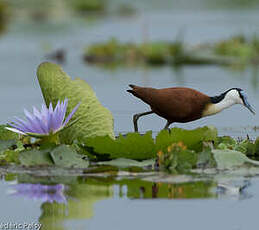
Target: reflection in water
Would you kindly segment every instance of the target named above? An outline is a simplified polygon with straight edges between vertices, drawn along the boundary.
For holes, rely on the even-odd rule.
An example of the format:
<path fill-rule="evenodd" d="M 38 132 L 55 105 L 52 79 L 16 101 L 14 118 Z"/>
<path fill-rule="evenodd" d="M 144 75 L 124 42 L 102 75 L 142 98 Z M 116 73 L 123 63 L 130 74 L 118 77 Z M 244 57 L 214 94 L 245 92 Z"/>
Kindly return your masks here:
<path fill-rule="evenodd" d="M 174 184 L 158 182 L 145 181 L 137 178 L 133 179 L 123 178 L 119 179 L 112 177 L 101 178 L 75 177 L 36 177 L 24 175 L 21 177 L 18 176 L 18 180 L 21 183 L 11 187 L 16 189 L 14 195 L 22 196 L 33 199 L 39 199 L 43 201 L 41 205 L 41 214 L 39 221 L 42 225 L 42 230 L 63 230 L 69 228 L 65 225 L 70 221 L 77 221 L 91 219 L 94 215 L 94 207 L 97 202 L 102 200 L 115 198 L 128 199 L 183 199 L 226 198 L 233 198 L 233 194 L 228 191 L 235 191 L 235 198 L 249 198 L 243 190 L 250 184 L 248 183 L 233 187 L 224 184 L 211 181 L 196 181 L 185 183 L 178 183 Z M 45 184 L 29 184 L 37 181 Z M 57 185 L 45 185 L 50 182 Z"/>
<path fill-rule="evenodd" d="M 207 182 L 201 181 L 197 182 L 185 183 L 170 184 L 166 183 L 155 183 L 138 179 L 131 180 L 129 179 L 125 179 L 114 183 L 119 184 L 121 191 L 123 186 L 127 185 L 127 192 L 126 197 L 133 199 L 152 199 L 156 198 L 163 199 L 186 199 L 207 198 L 211 198 L 216 196 L 212 191 L 211 187 L 215 186 L 215 183 L 211 182 Z M 120 192 L 120 197 L 122 197 L 122 192 Z"/>
<path fill-rule="evenodd" d="M 64 189 L 64 185 L 60 184 L 54 185 L 31 184 L 18 184 L 13 186 L 14 191 L 13 191 L 12 195 L 19 196 L 24 196 L 24 197 L 36 200 L 40 200 L 47 203 L 51 203 L 55 202 L 60 203 L 66 203 L 66 199 L 63 193 Z"/>
<path fill-rule="evenodd" d="M 67 185 L 68 188 L 65 193 L 67 200 L 67 204 L 47 203 L 43 203 L 41 207 L 42 213 L 38 221 L 43 225 L 42 230 L 57 230 L 66 229 L 64 226 L 64 222 L 68 220 L 72 220 L 89 219 L 94 216 L 94 204 L 99 201 L 109 198 L 113 196 L 113 187 L 108 183 L 102 183 L 101 181 L 89 180 L 84 181 L 80 180 L 77 184 L 73 184 Z"/>
<path fill-rule="evenodd" d="M 239 182 L 239 184 L 236 184 L 232 182 L 228 182 L 218 183 L 216 192 L 217 194 L 217 198 L 222 199 L 226 198 L 230 199 L 229 198 L 241 200 L 251 198 L 251 196 L 246 190 L 251 184 L 250 180 L 246 180 Z"/>

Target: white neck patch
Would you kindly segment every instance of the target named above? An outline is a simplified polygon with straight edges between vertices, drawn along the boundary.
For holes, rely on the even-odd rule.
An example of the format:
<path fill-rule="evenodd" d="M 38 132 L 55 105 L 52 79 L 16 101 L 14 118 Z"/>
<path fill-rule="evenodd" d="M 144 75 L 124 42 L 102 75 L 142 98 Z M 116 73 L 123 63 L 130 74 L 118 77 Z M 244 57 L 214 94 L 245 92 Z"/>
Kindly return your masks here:
<path fill-rule="evenodd" d="M 205 109 L 202 115 L 202 117 L 207 116 L 209 116 L 217 113 L 225 109 L 230 107 L 235 104 L 243 104 L 243 102 L 239 95 L 238 91 L 236 89 L 232 89 L 225 95 L 224 99 L 219 102 L 214 104 L 214 103 L 208 105 Z"/>

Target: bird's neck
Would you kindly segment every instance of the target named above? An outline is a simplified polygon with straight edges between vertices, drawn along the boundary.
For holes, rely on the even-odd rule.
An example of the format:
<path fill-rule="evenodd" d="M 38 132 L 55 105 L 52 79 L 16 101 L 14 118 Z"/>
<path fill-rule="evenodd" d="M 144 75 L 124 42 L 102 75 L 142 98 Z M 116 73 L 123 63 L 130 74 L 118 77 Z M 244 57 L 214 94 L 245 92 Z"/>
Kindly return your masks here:
<path fill-rule="evenodd" d="M 207 116 L 209 116 L 217 113 L 220 112 L 225 109 L 230 107 L 235 104 L 236 104 L 236 102 L 230 98 L 227 98 L 220 95 L 220 96 L 211 97 L 211 102 L 206 105 L 202 115 L 202 117 Z"/>

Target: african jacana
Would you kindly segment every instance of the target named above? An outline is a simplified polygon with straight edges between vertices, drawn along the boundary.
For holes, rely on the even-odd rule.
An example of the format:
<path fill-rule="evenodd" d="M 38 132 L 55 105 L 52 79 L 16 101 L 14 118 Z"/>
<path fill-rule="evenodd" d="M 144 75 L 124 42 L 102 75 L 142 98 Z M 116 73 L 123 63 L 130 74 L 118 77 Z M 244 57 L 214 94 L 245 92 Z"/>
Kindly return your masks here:
<path fill-rule="evenodd" d="M 248 101 L 245 93 L 242 89 L 238 88 L 232 88 L 226 91 L 218 96 L 211 97 L 196 90 L 189 88 L 179 87 L 159 89 L 129 85 L 132 89 L 127 91 L 135 96 L 139 98 L 146 103 L 151 107 L 151 111 L 136 114 L 133 116 L 134 128 L 135 132 L 138 132 L 138 127 L 137 122 L 140 117 L 143 116 L 154 113 L 166 119 L 168 121 L 163 129 L 168 129 L 170 125 L 174 122 L 178 122 L 183 123 L 193 121 L 201 118 L 207 116 L 215 114 L 235 104 L 241 104 L 248 108 L 254 115 L 256 113 Z"/>

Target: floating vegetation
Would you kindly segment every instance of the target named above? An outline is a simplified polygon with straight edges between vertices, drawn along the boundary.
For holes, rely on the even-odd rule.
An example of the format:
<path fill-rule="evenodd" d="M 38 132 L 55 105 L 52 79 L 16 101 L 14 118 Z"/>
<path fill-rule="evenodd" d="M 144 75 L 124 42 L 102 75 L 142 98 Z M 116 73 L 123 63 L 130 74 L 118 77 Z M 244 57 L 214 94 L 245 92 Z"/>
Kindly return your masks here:
<path fill-rule="evenodd" d="M 140 44 L 128 43 L 121 43 L 115 39 L 112 39 L 105 43 L 92 44 L 87 50 L 84 57 L 85 61 L 92 63 L 111 64 L 109 63 L 127 64 L 131 64 L 148 63 L 154 65 L 161 64 L 165 64 L 174 61 L 172 58 L 178 56 L 182 58 L 183 56 L 183 50 L 182 43 L 178 42 L 173 43 L 165 42 L 152 42 Z"/>
<path fill-rule="evenodd" d="M 116 12 L 117 13 L 121 16 L 130 16 L 135 14 L 136 13 L 136 9 L 131 5 L 128 3 L 121 3 L 118 7 L 118 8 Z"/>
<path fill-rule="evenodd" d="M 11 165 L 19 166 L 23 169 L 44 170 L 48 173 L 64 174 L 68 170 L 80 170 L 73 173 L 87 174 L 106 173 L 112 177 L 122 171 L 130 173 L 140 173 L 154 171 L 162 171 L 175 174 L 182 173 L 194 173 L 193 170 L 210 168 L 222 170 L 230 170 L 247 167 L 257 167 L 259 162 L 250 159 L 249 157 L 259 156 L 259 138 L 254 141 L 249 140 L 237 141 L 230 137 L 218 137 L 216 127 L 204 127 L 191 130 L 186 130 L 179 128 L 173 128 L 169 131 L 163 129 L 154 139 L 151 131 L 141 135 L 137 133 L 129 133 L 115 138 L 113 130 L 113 119 L 111 113 L 101 105 L 91 87 L 84 81 L 80 79 L 72 80 L 58 65 L 51 63 L 43 63 L 38 68 L 37 75 L 46 104 L 42 106 L 42 112 L 34 109 L 33 114 L 25 112 L 27 121 L 18 118 L 11 124 L 12 128 L 6 129 L 6 125 L 0 126 L 0 165 L 7 167 Z M 254 171 L 259 172 L 259 168 Z"/>
<path fill-rule="evenodd" d="M 147 42 L 138 44 L 132 43 L 121 43 L 114 38 L 104 43 L 97 43 L 89 46 L 85 51 L 84 60 L 89 63 L 104 64 L 125 64 L 127 65 L 132 64 L 139 65 L 137 64 L 158 65 L 191 65 L 211 64 L 220 65 L 242 65 L 251 63 L 252 64 L 257 62 L 259 58 L 259 41 L 255 35 L 252 39 L 248 39 L 241 35 L 232 37 L 229 39 L 214 43 L 215 44 L 202 44 L 197 47 L 191 47 L 184 45 L 181 41 L 169 42 L 164 41 L 154 42 Z"/>
<path fill-rule="evenodd" d="M 4 2 L 0 0 L 0 33 L 4 31 L 5 30 L 8 18 L 7 11 L 7 4 Z"/>
<path fill-rule="evenodd" d="M 215 54 L 221 55 L 224 56 L 230 56 L 238 58 L 242 61 L 247 62 L 254 58 L 258 58 L 259 54 L 259 41 L 255 36 L 251 39 L 244 38 L 246 37 L 242 35 L 238 35 L 240 36 L 235 36 L 230 38 L 230 39 L 225 40 L 215 43 L 214 47 L 213 51 L 214 50 Z"/>
<path fill-rule="evenodd" d="M 106 0 L 70 0 L 69 3 L 75 11 L 82 13 L 90 13 L 88 12 L 96 13 L 100 13 L 105 11 L 107 7 L 106 2 Z"/>

